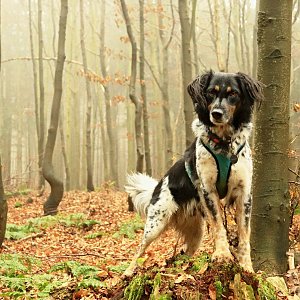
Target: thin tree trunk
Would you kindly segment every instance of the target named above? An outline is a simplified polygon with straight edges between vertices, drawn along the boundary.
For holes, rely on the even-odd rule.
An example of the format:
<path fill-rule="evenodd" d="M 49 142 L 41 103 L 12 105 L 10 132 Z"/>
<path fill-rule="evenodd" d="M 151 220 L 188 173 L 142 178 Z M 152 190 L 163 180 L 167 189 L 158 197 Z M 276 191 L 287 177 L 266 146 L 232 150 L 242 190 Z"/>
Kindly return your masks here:
<path fill-rule="evenodd" d="M 194 135 L 192 131 L 191 126 L 193 119 L 194 110 L 193 107 L 192 102 L 187 92 L 187 85 L 191 82 L 192 78 L 192 72 L 191 53 L 190 42 L 192 34 L 190 22 L 188 12 L 189 11 L 188 6 L 188 0 L 178 0 L 178 7 L 181 26 L 182 51 L 182 82 L 183 86 L 184 112 L 185 122 L 186 144 L 187 148 L 191 144 L 194 139 Z"/>
<path fill-rule="evenodd" d="M 258 77 L 265 85 L 264 92 L 265 98 L 257 114 L 255 137 L 254 184 L 252 230 L 252 253 L 254 257 L 254 268 L 273 273 L 285 273 L 287 266 L 287 259 L 286 255 L 289 245 L 289 238 L 288 234 L 290 221 L 289 208 L 288 173 L 289 120 L 290 75 L 291 55 L 292 0 L 278 1 L 260 0 L 258 19 Z"/>
<path fill-rule="evenodd" d="M 45 182 L 42 169 L 43 165 L 44 148 L 45 140 L 45 119 L 44 104 L 45 100 L 44 91 L 44 81 L 43 58 L 43 49 L 44 47 L 43 42 L 42 19 L 42 0 L 38 0 L 38 36 L 39 42 L 38 53 L 39 61 L 38 59 L 39 71 L 39 88 L 40 92 L 39 103 L 39 125 L 38 148 L 38 155 L 39 177 L 39 181 L 38 188 L 41 194 L 43 193 Z"/>
<path fill-rule="evenodd" d="M 61 147 L 64 164 L 65 172 L 65 187 L 66 191 L 69 191 L 70 189 L 70 172 L 69 163 L 66 150 L 66 146 L 64 130 L 63 118 L 63 114 L 62 111 L 64 110 L 61 110 L 59 121 L 59 127 L 61 142 Z"/>
<path fill-rule="evenodd" d="M 170 0 L 170 4 L 172 15 L 173 22 L 172 23 L 172 28 L 168 40 L 165 36 L 164 31 L 163 17 L 158 16 L 159 30 L 160 39 L 162 44 L 163 49 L 162 62 L 162 67 L 161 90 L 163 101 L 163 114 L 165 130 L 165 138 L 166 160 L 166 164 L 165 169 L 169 169 L 174 161 L 172 160 L 173 154 L 173 137 L 171 127 L 170 107 L 169 86 L 169 53 L 168 49 L 173 37 L 173 33 L 175 25 L 175 21 L 173 9 L 173 5 L 172 0 Z M 161 5 L 161 0 L 159 0 L 157 5 Z"/>
<path fill-rule="evenodd" d="M 110 91 L 108 85 L 104 85 L 104 91 L 106 115 L 106 126 L 108 139 L 109 145 L 108 143 L 109 153 L 109 160 L 110 170 L 111 174 L 108 174 L 111 176 L 110 180 L 115 180 L 118 186 L 117 165 L 116 161 L 117 159 L 117 151 L 115 133 L 114 127 L 116 127 L 112 120 L 111 101 Z M 102 3 L 101 11 L 100 34 L 100 63 L 101 71 L 103 78 L 106 78 L 108 74 L 107 73 L 105 55 L 105 39 L 106 35 L 105 26 L 106 6 L 106 2 L 103 0 Z"/>
<path fill-rule="evenodd" d="M 86 81 L 87 102 L 86 113 L 86 152 L 87 174 L 87 191 L 94 191 L 93 177 L 92 156 L 91 130 L 91 117 L 92 109 L 91 92 L 89 79 L 86 77 L 85 81 Z M 84 25 L 84 13 L 83 0 L 80 0 L 80 39 L 84 72 L 86 74 L 88 74 L 86 53 L 84 36 L 85 32 Z"/>
<path fill-rule="evenodd" d="M 39 148 L 40 145 L 39 141 L 40 131 L 39 125 L 40 127 L 39 114 L 39 105 L 38 92 L 38 88 L 37 81 L 38 83 L 37 73 L 37 69 L 36 62 L 34 58 L 35 57 L 34 52 L 33 38 L 32 27 L 32 17 L 31 0 L 28 0 L 29 18 L 29 28 L 30 46 L 31 58 L 32 62 L 33 76 L 33 83 L 34 97 L 35 117 L 36 132 L 37 136 L 38 146 L 38 154 L 42 153 L 41 152 Z M 40 182 L 41 184 L 42 180 L 41 176 L 42 176 L 41 172 L 39 172 L 39 181 L 38 179 L 39 185 L 39 189 L 41 189 Z M 38 164 L 40 168 L 40 163 L 38 159 Z"/>
<path fill-rule="evenodd" d="M 149 123 L 148 119 L 147 100 L 146 88 L 145 77 L 145 49 L 144 45 L 145 41 L 144 30 L 144 0 L 139 0 L 140 9 L 139 7 L 140 15 L 140 77 L 141 93 L 141 97 L 143 104 L 143 113 L 144 135 L 145 158 L 146 166 L 146 173 L 151 176 L 152 175 L 151 156 L 150 150 L 149 133 Z"/>
<path fill-rule="evenodd" d="M 130 20 L 125 0 L 120 0 L 122 8 L 123 15 L 126 25 L 127 33 L 130 40 L 132 50 L 131 67 L 131 73 L 129 87 L 129 95 L 130 99 L 135 106 L 135 124 L 136 146 L 137 155 L 136 172 L 143 172 L 144 151 L 143 150 L 142 126 L 142 106 L 136 95 L 135 86 L 136 86 L 137 64 L 137 44 L 133 34 Z"/>
<path fill-rule="evenodd" d="M 0 159 L 0 247 L 1 247 L 4 240 L 5 234 L 6 229 L 7 217 L 8 208 L 4 193 L 4 189 L 2 177 L 2 171 L 1 156 Z"/>
<path fill-rule="evenodd" d="M 61 10 L 59 22 L 58 49 L 57 54 L 57 61 L 54 80 L 54 92 L 51 110 L 51 116 L 46 145 L 45 150 L 45 154 L 43 162 L 43 174 L 45 178 L 51 186 L 51 191 L 49 196 L 47 200 L 44 204 L 44 215 L 56 215 L 58 206 L 63 196 L 64 189 L 63 186 L 63 182 L 55 176 L 52 163 L 53 153 L 54 148 L 56 139 L 59 121 L 61 101 L 62 95 L 63 73 L 65 57 L 65 47 L 66 31 L 68 8 L 68 0 L 61 0 Z"/>

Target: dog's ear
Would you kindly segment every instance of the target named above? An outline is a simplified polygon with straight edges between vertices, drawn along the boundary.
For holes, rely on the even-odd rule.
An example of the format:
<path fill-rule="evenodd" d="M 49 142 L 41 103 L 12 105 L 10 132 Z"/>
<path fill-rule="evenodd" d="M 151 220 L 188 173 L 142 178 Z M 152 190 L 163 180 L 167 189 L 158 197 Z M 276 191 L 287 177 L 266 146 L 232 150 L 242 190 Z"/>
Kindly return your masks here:
<path fill-rule="evenodd" d="M 193 102 L 195 111 L 199 116 L 199 112 L 202 110 L 206 111 L 207 109 L 207 102 L 205 96 L 206 89 L 213 75 L 213 71 L 211 70 L 210 70 L 201 75 L 198 76 L 188 85 L 187 90 Z"/>
<path fill-rule="evenodd" d="M 256 102 L 260 107 L 260 105 L 264 98 L 263 94 L 263 90 L 264 84 L 258 81 L 243 73 L 239 72 L 237 74 L 237 79 L 240 85 L 242 91 L 246 98 L 246 102 L 247 100 L 252 107 Z"/>

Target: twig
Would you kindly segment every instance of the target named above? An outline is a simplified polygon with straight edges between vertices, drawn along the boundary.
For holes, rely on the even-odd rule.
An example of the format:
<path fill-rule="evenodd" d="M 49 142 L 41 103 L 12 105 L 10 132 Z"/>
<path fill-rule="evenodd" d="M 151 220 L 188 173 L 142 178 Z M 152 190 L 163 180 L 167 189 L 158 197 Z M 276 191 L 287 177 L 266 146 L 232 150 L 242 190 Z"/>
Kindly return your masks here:
<path fill-rule="evenodd" d="M 298 177 L 300 177 L 300 174 L 299 174 L 295 171 L 290 168 L 287 169 Z"/>
<path fill-rule="evenodd" d="M 76 257 L 89 256 L 93 256 L 103 258 L 105 258 L 105 256 L 93 253 L 81 253 L 79 254 L 73 254 L 57 255 L 51 255 L 47 256 L 35 255 L 36 258 L 46 259 L 55 258 L 59 258 Z M 113 258 L 116 260 L 122 260 L 119 258 Z"/>
<path fill-rule="evenodd" d="M 38 232 L 40 233 L 33 234 L 29 236 L 27 236 L 16 241 L 18 243 L 19 243 L 26 240 L 31 239 L 38 238 L 36 237 L 41 237 L 46 233 L 42 232 Z"/>
<path fill-rule="evenodd" d="M 296 185 L 300 185 L 300 182 L 292 181 L 290 181 L 288 182 Z"/>

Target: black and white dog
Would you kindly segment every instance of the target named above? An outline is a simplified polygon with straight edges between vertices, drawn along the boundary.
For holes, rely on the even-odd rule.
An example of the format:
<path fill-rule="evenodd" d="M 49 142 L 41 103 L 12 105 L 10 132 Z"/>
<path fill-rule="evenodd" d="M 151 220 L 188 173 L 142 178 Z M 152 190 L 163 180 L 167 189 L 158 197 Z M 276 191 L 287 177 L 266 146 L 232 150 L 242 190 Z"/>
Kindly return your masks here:
<path fill-rule="evenodd" d="M 213 231 L 215 249 L 211 259 L 219 261 L 224 261 L 234 260 L 229 248 L 226 229 L 223 224 L 222 211 L 220 205 L 221 198 L 225 205 L 234 205 L 236 210 L 236 218 L 239 241 L 237 252 L 237 259 L 240 265 L 247 271 L 253 271 L 250 253 L 250 233 L 252 166 L 251 152 L 248 142 L 252 127 L 251 120 L 254 103 L 263 100 L 262 85 L 245 74 L 241 73 L 215 73 L 211 71 L 196 78 L 187 88 L 192 99 L 198 118 L 192 125 L 196 138 L 192 145 L 186 150 L 183 158 L 176 162 L 159 182 L 149 176 L 137 173 L 129 176 L 126 190 L 131 197 L 137 212 L 146 218 L 143 238 L 138 252 L 124 274 L 131 275 L 135 269 L 137 259 L 144 254 L 147 247 L 171 224 L 184 238 L 186 255 L 193 255 L 198 248 L 202 238 L 205 220 L 209 222 Z"/>

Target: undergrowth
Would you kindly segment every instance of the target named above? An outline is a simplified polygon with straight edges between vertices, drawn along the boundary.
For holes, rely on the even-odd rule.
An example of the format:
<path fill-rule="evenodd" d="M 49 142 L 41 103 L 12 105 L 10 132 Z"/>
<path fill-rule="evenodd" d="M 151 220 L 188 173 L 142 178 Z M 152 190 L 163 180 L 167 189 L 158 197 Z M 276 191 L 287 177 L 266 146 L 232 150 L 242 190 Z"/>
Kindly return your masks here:
<path fill-rule="evenodd" d="M 16 240 L 24 238 L 30 235 L 41 231 L 47 228 L 53 227 L 59 224 L 66 227 L 74 227 L 81 228 L 86 230 L 90 230 L 95 224 L 99 224 L 100 222 L 92 219 L 88 219 L 86 215 L 81 213 L 74 214 L 66 215 L 46 216 L 38 218 L 29 219 L 25 225 L 7 224 L 6 233 L 5 237 L 12 240 Z M 98 235 L 91 237 L 86 238 L 94 238 Z"/>
<path fill-rule="evenodd" d="M 144 227 L 144 223 L 140 216 L 137 214 L 136 214 L 134 219 L 130 220 L 127 222 L 125 222 L 120 226 L 119 231 L 113 234 L 114 239 L 115 238 L 119 238 L 123 236 L 128 238 L 130 239 L 134 239 L 138 230 L 142 230 Z"/>
<path fill-rule="evenodd" d="M 9 297 L 9 299 L 32 299 L 38 297 L 37 299 L 47 299 L 61 289 L 69 290 L 71 296 L 77 290 L 84 288 L 90 288 L 95 289 L 106 286 L 100 279 L 98 275 L 100 269 L 96 267 L 79 263 L 75 261 L 68 261 L 54 265 L 48 272 L 39 274 L 39 272 L 42 262 L 35 258 L 15 254 L 13 255 L 2 254 L 0 257 L 0 297 Z M 70 291 L 70 286 L 72 287 Z"/>

